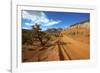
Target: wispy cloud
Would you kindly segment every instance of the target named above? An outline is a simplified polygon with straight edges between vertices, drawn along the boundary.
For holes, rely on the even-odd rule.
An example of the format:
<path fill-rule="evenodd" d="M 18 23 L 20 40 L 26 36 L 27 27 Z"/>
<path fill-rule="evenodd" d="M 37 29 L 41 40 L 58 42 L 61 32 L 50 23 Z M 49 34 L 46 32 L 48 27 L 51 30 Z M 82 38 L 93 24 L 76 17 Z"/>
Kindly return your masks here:
<path fill-rule="evenodd" d="M 62 21 L 58 20 L 49 19 L 44 12 L 38 11 L 26 10 L 22 12 L 22 19 L 25 19 L 33 21 L 31 23 L 27 22 L 26 22 L 23 24 L 27 26 L 25 27 L 30 26 L 31 26 L 37 23 L 37 24 L 41 24 L 43 26 L 51 26 L 57 24 L 58 24 Z"/>
<path fill-rule="evenodd" d="M 49 26 L 57 24 L 61 22 L 62 21 L 56 21 L 52 20 L 50 21 L 43 26 Z"/>
<path fill-rule="evenodd" d="M 31 29 L 31 27 L 22 27 L 22 29 Z"/>

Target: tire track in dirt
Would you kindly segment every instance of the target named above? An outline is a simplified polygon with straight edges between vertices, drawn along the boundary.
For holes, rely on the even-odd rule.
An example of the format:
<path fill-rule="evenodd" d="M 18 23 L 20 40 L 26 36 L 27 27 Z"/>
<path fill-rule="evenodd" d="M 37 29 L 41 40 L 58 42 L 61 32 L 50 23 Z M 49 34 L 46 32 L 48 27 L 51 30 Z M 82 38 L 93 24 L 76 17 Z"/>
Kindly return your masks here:
<path fill-rule="evenodd" d="M 71 58 L 69 54 L 65 49 L 62 43 L 64 43 L 60 41 L 62 40 L 58 41 L 57 46 L 58 44 L 58 48 L 59 56 L 60 58 L 58 59 L 63 60 L 71 60 Z"/>
<path fill-rule="evenodd" d="M 63 34 L 63 39 L 62 37 L 63 42 L 67 42 L 65 43 L 70 42 L 72 44 L 66 44 L 65 48 L 66 47 L 68 48 L 65 50 L 70 50 L 71 51 L 71 55 L 73 59 L 88 59 L 89 57 L 89 45 L 87 44 L 81 43 L 83 42 L 76 41 L 71 38 L 64 35 Z M 76 54 L 75 55 L 75 53 L 76 53 Z"/>

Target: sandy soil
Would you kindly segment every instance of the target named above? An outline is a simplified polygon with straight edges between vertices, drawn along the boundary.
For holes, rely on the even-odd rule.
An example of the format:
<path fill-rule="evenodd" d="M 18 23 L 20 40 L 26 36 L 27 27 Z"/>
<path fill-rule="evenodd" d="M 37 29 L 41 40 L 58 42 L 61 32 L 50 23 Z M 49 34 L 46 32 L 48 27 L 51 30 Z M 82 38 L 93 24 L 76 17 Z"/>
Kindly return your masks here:
<path fill-rule="evenodd" d="M 89 29 L 85 28 L 77 28 L 79 29 L 75 28 L 71 28 L 73 29 L 69 29 L 62 31 L 59 35 L 59 36 L 60 37 L 55 38 L 57 39 L 53 41 L 48 41 L 50 42 L 43 47 L 43 46 L 36 45 L 38 46 L 30 46 L 30 49 L 29 46 L 28 46 L 24 48 L 24 46 L 23 46 L 22 50 L 23 48 L 22 53 L 22 62 L 33 62 L 48 61 L 53 61 L 68 60 L 80 60 L 89 59 L 90 57 L 90 45 L 88 44 L 90 44 L 89 40 L 90 42 L 89 38 L 90 40 L 89 33 Z M 77 32 L 77 31 L 85 33 L 82 35 L 76 35 L 74 36 L 64 34 L 67 32 L 67 33 L 70 32 Z M 60 35 L 62 35 L 61 37 Z"/>

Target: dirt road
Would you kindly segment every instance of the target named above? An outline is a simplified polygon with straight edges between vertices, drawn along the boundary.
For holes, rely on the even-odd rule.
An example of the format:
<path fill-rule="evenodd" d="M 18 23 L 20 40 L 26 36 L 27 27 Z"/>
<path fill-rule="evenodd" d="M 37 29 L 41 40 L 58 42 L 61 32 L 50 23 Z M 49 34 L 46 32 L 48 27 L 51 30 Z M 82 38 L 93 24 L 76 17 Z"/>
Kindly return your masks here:
<path fill-rule="evenodd" d="M 62 36 L 64 37 L 59 37 L 54 41 L 56 42 L 51 43 L 56 45 L 49 47 L 49 48 L 46 52 L 45 50 L 43 54 L 40 54 L 43 56 L 41 57 L 46 56 L 48 57 L 43 60 L 45 61 L 49 61 L 64 60 L 76 60 L 85 59 L 89 59 L 89 53 L 90 55 L 89 50 L 89 44 L 86 44 L 79 41 L 77 41 L 65 35 Z"/>
<path fill-rule="evenodd" d="M 89 59 L 89 44 L 87 44 L 71 39 L 73 38 L 68 37 L 65 35 L 63 35 L 62 40 L 62 41 L 66 43 L 64 46 L 69 55 L 70 55 L 71 59 Z"/>

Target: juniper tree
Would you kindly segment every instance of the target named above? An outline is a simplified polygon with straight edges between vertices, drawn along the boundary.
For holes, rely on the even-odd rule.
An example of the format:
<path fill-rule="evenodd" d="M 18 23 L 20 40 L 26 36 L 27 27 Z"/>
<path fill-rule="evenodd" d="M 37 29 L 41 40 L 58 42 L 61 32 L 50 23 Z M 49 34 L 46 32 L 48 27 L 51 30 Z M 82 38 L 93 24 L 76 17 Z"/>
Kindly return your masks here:
<path fill-rule="evenodd" d="M 43 39 L 44 33 L 42 32 L 39 24 L 36 24 L 32 26 L 33 34 L 32 32 L 32 37 L 34 37 L 34 39 L 39 40 L 42 46 L 44 45 Z"/>

